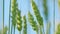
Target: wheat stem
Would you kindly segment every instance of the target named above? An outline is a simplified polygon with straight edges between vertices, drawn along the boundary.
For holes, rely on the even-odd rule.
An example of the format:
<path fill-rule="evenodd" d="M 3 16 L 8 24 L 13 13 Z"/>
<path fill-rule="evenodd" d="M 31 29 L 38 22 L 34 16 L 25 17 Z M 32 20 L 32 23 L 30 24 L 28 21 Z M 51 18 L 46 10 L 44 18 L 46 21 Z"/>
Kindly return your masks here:
<path fill-rule="evenodd" d="M 11 6 L 11 0 L 10 0 L 10 4 L 9 11 L 9 32 L 8 33 L 10 34 L 10 18 Z"/>
<path fill-rule="evenodd" d="M 21 34 L 21 31 L 19 31 L 19 34 Z"/>
<path fill-rule="evenodd" d="M 12 28 L 13 26 L 11 24 L 11 34 L 12 34 Z"/>
<path fill-rule="evenodd" d="M 44 9 L 45 19 L 48 20 L 48 11 L 47 4 L 47 0 L 43 0 L 43 5 Z"/>
<path fill-rule="evenodd" d="M 14 34 L 15 34 L 15 25 L 14 27 Z"/>
<path fill-rule="evenodd" d="M 43 34 L 41 25 L 40 28 L 40 34 Z"/>
<path fill-rule="evenodd" d="M 3 1 L 3 30 L 2 34 L 4 33 L 4 0 Z"/>
<path fill-rule="evenodd" d="M 46 34 L 50 34 L 50 26 L 51 26 L 50 22 L 48 23 L 47 24 Z"/>

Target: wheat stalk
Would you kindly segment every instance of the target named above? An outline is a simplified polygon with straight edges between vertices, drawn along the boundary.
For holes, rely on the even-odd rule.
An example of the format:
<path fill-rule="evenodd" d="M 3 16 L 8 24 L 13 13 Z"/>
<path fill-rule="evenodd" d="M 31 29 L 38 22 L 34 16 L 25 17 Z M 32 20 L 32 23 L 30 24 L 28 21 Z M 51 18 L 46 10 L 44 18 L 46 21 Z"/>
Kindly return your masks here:
<path fill-rule="evenodd" d="M 46 19 L 47 23 L 48 24 L 48 8 L 47 8 L 47 0 L 43 0 L 44 14 L 45 15 L 45 19 Z M 47 31 L 46 34 L 49 34 L 50 31 L 50 28 L 49 25 L 47 25 L 48 27 L 47 27 Z M 50 23 L 49 23 L 50 24 Z"/>
<path fill-rule="evenodd" d="M 45 19 L 48 20 L 48 11 L 47 4 L 47 0 L 43 0 L 43 5 L 44 9 Z"/>
<path fill-rule="evenodd" d="M 12 34 L 12 28 L 13 28 L 11 23 L 11 34 Z"/>
<path fill-rule="evenodd" d="M 11 0 L 10 1 L 9 12 L 9 32 L 8 33 L 10 34 L 10 18 L 11 6 Z"/>
<path fill-rule="evenodd" d="M 50 30 L 51 24 L 49 21 L 47 24 L 46 34 L 50 34 Z"/>
<path fill-rule="evenodd" d="M 4 33 L 4 0 L 3 1 L 3 24 L 2 22 L 3 26 L 3 29 L 2 34 Z"/>

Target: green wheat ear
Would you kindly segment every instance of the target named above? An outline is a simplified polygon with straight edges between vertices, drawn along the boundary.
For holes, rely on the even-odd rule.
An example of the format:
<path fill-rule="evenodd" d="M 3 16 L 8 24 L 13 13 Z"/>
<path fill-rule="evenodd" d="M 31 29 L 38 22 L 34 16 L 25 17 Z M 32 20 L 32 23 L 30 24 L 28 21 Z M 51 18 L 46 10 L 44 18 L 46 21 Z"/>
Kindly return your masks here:
<path fill-rule="evenodd" d="M 26 16 L 23 16 L 23 20 L 24 24 L 23 29 L 24 27 L 23 31 L 23 34 L 27 34 L 27 25 Z"/>
<path fill-rule="evenodd" d="M 33 29 L 33 30 L 37 31 L 37 25 L 36 24 L 38 23 L 35 22 L 33 17 L 29 11 L 28 14 L 28 19 Z"/>
<path fill-rule="evenodd" d="M 21 16 L 21 12 L 18 8 L 17 10 L 17 28 L 20 32 L 22 29 L 22 21 Z"/>
<path fill-rule="evenodd" d="M 35 2 L 32 0 L 32 7 L 35 15 L 39 24 L 39 25 L 43 25 L 43 20 L 41 16 L 38 8 Z"/>
<path fill-rule="evenodd" d="M 16 20 L 16 14 L 17 8 L 16 10 L 17 4 L 16 5 L 17 1 L 18 0 L 12 0 L 12 9 L 11 7 L 12 15 L 12 23 L 11 32 L 12 30 L 12 27 L 14 27 L 14 34 L 15 34 L 15 29 L 17 21 Z M 12 34 L 12 32 L 11 33 Z"/>
<path fill-rule="evenodd" d="M 16 0 L 12 0 L 12 22 L 13 26 L 16 26 Z"/>

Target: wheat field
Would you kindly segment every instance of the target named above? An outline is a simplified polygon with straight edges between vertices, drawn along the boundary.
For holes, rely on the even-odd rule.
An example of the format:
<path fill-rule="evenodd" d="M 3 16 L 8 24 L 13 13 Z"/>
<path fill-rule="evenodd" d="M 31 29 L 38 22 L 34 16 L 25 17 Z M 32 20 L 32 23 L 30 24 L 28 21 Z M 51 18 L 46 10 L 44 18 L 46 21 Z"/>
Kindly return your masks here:
<path fill-rule="evenodd" d="M 0 34 L 60 34 L 60 0 L 0 0 Z"/>

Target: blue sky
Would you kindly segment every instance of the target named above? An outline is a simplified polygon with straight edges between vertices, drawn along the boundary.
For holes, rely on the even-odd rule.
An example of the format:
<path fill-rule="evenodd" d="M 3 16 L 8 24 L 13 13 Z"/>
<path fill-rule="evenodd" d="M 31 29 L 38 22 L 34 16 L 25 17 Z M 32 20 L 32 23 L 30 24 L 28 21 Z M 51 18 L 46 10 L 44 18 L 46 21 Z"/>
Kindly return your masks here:
<path fill-rule="evenodd" d="M 21 16 L 22 16 L 26 15 L 26 17 L 29 10 L 33 15 L 34 15 L 31 5 L 31 4 L 30 0 L 18 0 L 19 5 L 18 6 L 22 13 L 21 12 Z M 48 5 L 49 17 L 49 21 L 51 21 L 51 32 L 50 30 L 51 33 L 49 34 L 53 34 L 54 27 L 53 29 L 54 26 L 52 25 L 54 25 L 53 22 L 54 15 L 53 17 L 54 9 L 54 1 L 53 3 L 54 0 L 48 0 L 47 5 Z M 5 27 L 7 25 L 8 27 L 9 17 L 9 1 L 11 0 L 5 0 L 5 6 L 4 10 L 5 8 L 4 12 L 5 10 L 4 14 L 5 12 L 4 16 L 5 14 L 4 19 L 5 17 L 4 23 Z M 46 31 L 46 23 L 43 12 L 44 12 L 43 9 L 42 0 L 35 0 L 36 3 L 41 13 L 42 18 L 43 16 L 44 22 L 44 28 Z M 55 0 L 55 19 L 55 23 L 59 22 L 60 18 L 58 8 L 58 6 L 57 2 L 58 4 L 57 0 Z M 3 4 L 2 0 L 0 0 L 0 26 L 1 28 L 0 29 L 2 29 L 2 25 L 1 27 L 2 23 L 2 2 Z M 36 34 L 36 32 L 32 30 L 31 26 L 30 26 L 29 22 L 27 22 L 28 26 L 27 25 L 28 29 L 27 28 L 28 33 L 26 34 Z M 19 33 L 17 29 L 16 30 L 16 34 L 18 34 Z M 27 21 L 28 21 L 28 20 L 27 19 Z"/>

